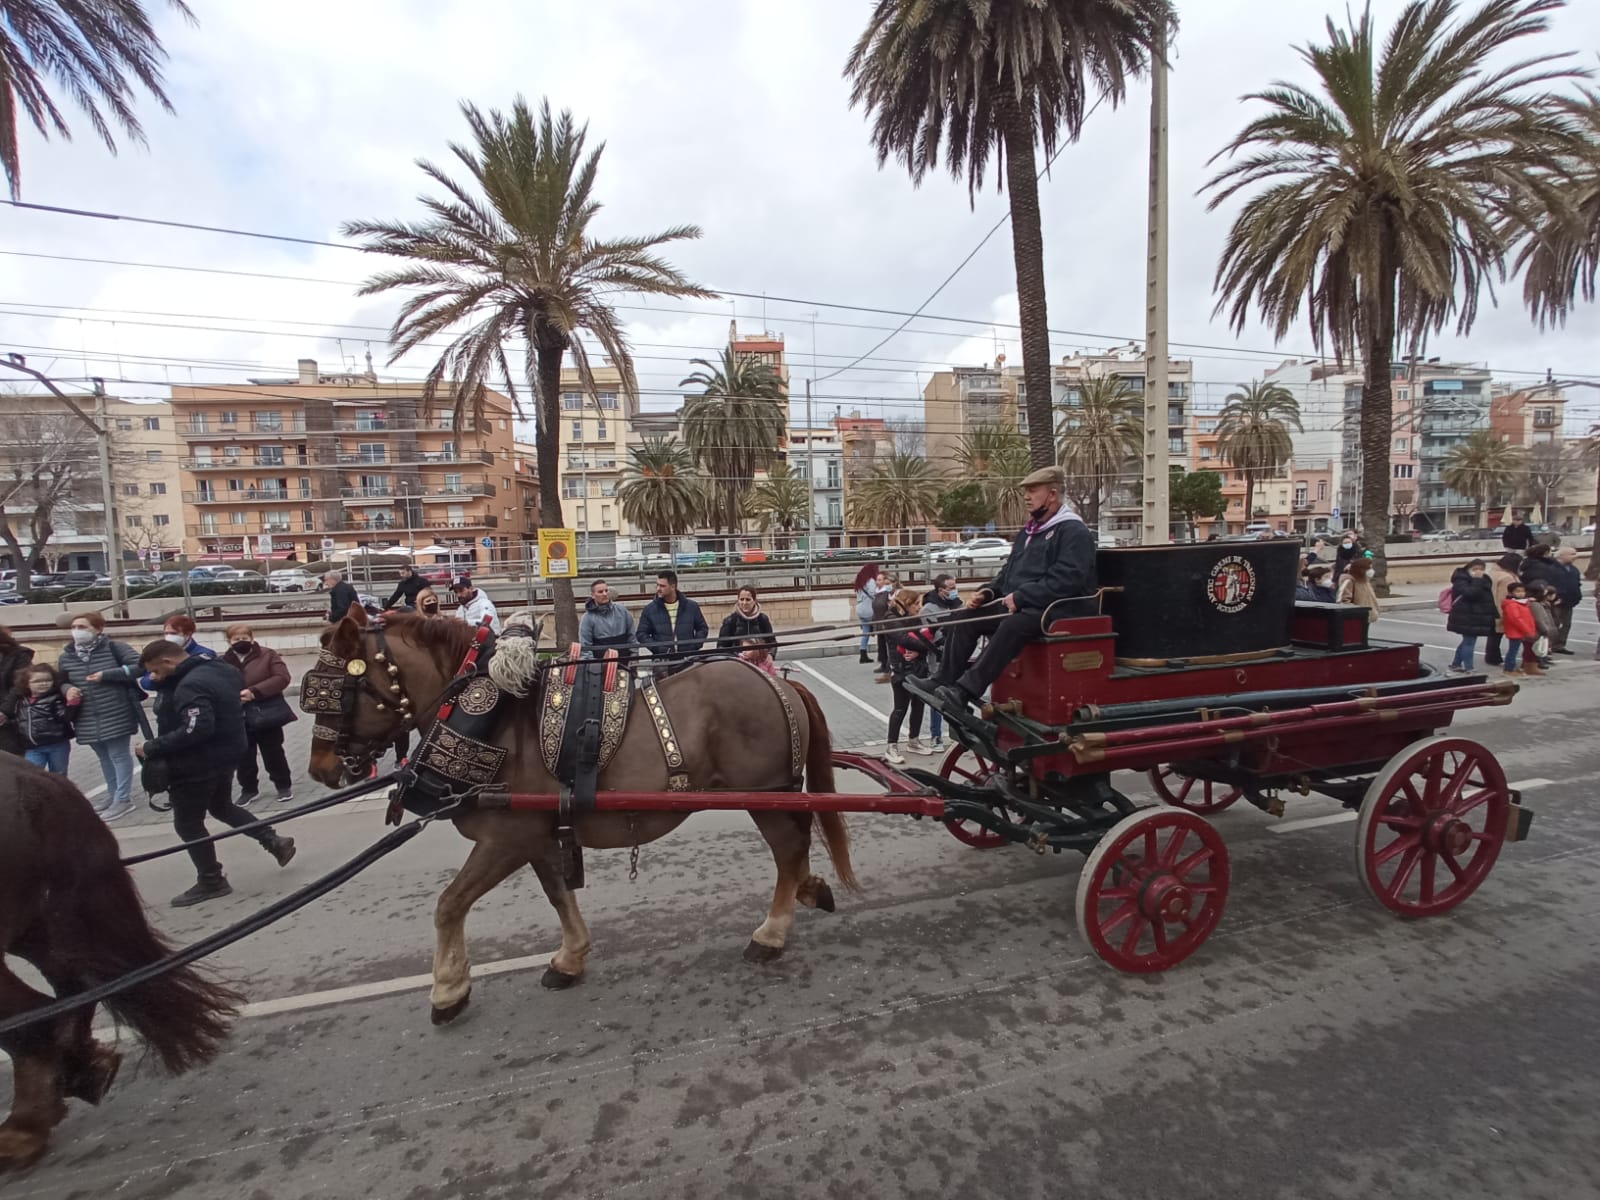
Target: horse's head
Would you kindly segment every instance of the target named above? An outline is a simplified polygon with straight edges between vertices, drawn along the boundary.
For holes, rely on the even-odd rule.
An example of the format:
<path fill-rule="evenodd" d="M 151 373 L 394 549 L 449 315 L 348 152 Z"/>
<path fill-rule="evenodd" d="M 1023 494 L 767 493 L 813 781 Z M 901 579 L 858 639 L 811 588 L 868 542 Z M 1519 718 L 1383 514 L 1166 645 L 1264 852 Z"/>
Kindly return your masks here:
<path fill-rule="evenodd" d="M 353 603 L 345 617 L 323 634 L 317 663 L 302 677 L 300 707 L 315 719 L 308 772 L 314 779 L 332 788 L 364 778 L 381 755 L 416 721 L 414 704 L 382 623 L 370 625 L 365 611 Z"/>

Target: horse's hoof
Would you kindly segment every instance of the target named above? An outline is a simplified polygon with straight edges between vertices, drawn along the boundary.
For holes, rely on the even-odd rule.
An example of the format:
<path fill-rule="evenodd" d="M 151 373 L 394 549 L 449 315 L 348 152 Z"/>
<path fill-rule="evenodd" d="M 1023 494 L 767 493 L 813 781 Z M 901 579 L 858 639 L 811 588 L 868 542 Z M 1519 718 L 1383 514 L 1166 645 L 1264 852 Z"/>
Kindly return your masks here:
<path fill-rule="evenodd" d="M 553 990 L 564 990 L 570 988 L 579 982 L 581 975 L 564 973 L 552 967 L 547 968 L 540 981 L 543 987 Z"/>
<path fill-rule="evenodd" d="M 110 1089 L 118 1073 L 123 1055 L 106 1046 L 96 1044 L 91 1061 L 84 1069 L 76 1073 L 67 1085 L 66 1092 L 69 1096 L 97 1106 Z"/>
<path fill-rule="evenodd" d="M 779 958 L 783 952 L 783 948 L 770 946 L 751 940 L 747 946 L 743 954 L 745 961 L 753 963 L 769 963 Z"/>
<path fill-rule="evenodd" d="M 470 990 L 456 1002 L 443 1008 L 435 1006 L 431 1010 L 431 1021 L 434 1026 L 446 1025 L 454 1020 L 468 1007 L 470 1000 Z"/>
<path fill-rule="evenodd" d="M 826 882 L 820 882 L 816 890 L 815 899 L 815 905 L 819 910 L 830 913 L 834 912 L 836 908 L 834 897 L 830 887 Z"/>
<path fill-rule="evenodd" d="M 0 1128 L 0 1172 L 24 1168 L 33 1164 L 43 1156 L 48 1146 L 48 1135 L 32 1131 Z"/>

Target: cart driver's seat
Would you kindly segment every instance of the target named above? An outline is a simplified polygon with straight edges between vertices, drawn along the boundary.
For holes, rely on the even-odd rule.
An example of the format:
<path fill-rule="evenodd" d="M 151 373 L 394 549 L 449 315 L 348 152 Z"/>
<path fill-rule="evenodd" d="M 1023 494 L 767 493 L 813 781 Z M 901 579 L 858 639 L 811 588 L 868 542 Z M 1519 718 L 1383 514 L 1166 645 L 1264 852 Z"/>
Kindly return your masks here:
<path fill-rule="evenodd" d="M 1102 615 L 1052 620 L 1044 638 L 1026 645 L 1016 659 L 1004 669 L 989 693 L 994 705 L 1018 704 L 1023 715 L 1046 724 L 1065 725 L 1070 721 L 1073 710 L 1083 704 L 1094 702 L 1099 682 L 1109 675 L 1115 664 L 1115 637 L 1110 616 Z"/>

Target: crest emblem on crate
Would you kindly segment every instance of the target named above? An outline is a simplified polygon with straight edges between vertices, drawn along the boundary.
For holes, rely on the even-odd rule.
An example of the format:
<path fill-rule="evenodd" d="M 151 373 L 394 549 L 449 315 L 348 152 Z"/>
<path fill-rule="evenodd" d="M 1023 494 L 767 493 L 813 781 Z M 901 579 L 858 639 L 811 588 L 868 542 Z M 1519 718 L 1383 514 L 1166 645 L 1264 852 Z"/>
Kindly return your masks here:
<path fill-rule="evenodd" d="M 1257 575 L 1254 567 L 1244 556 L 1230 555 L 1219 560 L 1211 569 L 1206 580 L 1206 592 L 1209 600 L 1218 611 L 1229 614 L 1238 613 L 1249 605 L 1257 590 Z"/>

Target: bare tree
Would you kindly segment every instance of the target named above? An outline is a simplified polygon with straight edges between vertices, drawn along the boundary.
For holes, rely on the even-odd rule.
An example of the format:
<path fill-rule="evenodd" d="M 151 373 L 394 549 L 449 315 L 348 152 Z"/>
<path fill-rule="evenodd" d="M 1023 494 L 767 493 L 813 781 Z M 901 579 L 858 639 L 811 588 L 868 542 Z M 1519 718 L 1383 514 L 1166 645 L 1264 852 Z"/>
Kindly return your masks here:
<path fill-rule="evenodd" d="M 17 569 L 18 592 L 28 592 L 28 574 L 45 566 L 44 553 L 56 531 L 58 514 L 101 501 L 97 452 L 93 433 L 71 413 L 22 412 L 8 415 L 0 432 L 0 538 Z"/>
<path fill-rule="evenodd" d="M 1559 497 L 1561 486 L 1577 469 L 1578 463 L 1561 443 L 1550 442 L 1536 444 L 1527 452 L 1525 495 L 1530 506 L 1536 502 L 1540 504 L 1545 522 L 1552 522 L 1550 503 L 1552 496 Z"/>
<path fill-rule="evenodd" d="M 925 419 L 909 417 L 892 417 L 886 419 L 885 426 L 892 438 L 892 454 L 901 456 L 926 457 L 927 430 Z"/>

